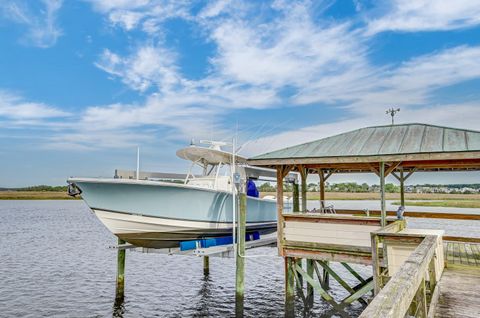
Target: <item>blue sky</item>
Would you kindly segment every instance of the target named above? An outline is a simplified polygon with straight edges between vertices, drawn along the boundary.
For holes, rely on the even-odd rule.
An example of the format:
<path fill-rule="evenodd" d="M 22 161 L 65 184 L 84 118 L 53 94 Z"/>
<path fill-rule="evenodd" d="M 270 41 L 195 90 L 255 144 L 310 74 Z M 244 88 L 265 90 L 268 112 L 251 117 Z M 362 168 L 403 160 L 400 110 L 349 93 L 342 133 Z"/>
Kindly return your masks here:
<path fill-rule="evenodd" d="M 241 143 L 247 143 L 241 152 L 248 156 L 366 126 L 389 123 L 385 110 L 394 105 L 401 108 L 396 122 L 421 122 L 479 130 L 480 114 L 480 0 L 434 1 L 420 0 L 373 1 L 349 0 L 327 1 L 160 1 L 152 0 L 30 1 L 0 0 L 0 186 L 20 186 L 36 184 L 63 184 L 68 176 L 111 176 L 115 168 L 134 169 L 137 145 L 141 146 L 143 171 L 184 171 L 189 164 L 175 157 L 175 150 L 188 144 L 191 138 L 229 140 L 237 133 Z M 479 173 L 420 175 L 409 182 L 480 182 Z M 377 182 L 375 177 L 339 176 L 331 182 L 351 180 Z"/>

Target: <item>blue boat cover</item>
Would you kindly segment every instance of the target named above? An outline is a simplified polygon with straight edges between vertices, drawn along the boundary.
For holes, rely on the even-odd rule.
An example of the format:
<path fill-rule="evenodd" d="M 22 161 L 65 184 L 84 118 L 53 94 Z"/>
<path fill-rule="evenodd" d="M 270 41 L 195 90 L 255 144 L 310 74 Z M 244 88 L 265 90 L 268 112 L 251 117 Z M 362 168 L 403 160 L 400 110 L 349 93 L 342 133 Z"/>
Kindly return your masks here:
<path fill-rule="evenodd" d="M 253 180 L 249 179 L 247 182 L 247 196 L 254 197 L 258 198 L 259 196 L 259 192 Z"/>

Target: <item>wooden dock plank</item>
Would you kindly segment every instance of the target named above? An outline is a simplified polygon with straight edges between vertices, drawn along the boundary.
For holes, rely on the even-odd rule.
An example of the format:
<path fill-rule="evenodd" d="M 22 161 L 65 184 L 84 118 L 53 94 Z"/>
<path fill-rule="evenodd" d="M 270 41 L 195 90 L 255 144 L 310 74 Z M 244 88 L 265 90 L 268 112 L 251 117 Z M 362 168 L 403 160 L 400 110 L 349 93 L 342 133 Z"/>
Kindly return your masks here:
<path fill-rule="evenodd" d="M 477 267 L 452 267 L 445 270 L 439 283 L 440 294 L 438 303 L 436 307 L 435 317 L 442 318 L 454 317 L 463 318 L 476 318 L 480 317 L 480 301 L 478 301 L 478 286 L 480 286 L 480 269 Z"/>
<path fill-rule="evenodd" d="M 454 255 L 454 263 L 456 263 L 460 264 L 461 262 L 460 252 L 459 243 L 455 243 L 457 242 L 453 243 Z"/>
<path fill-rule="evenodd" d="M 472 252 L 473 252 L 473 256 L 475 259 L 478 267 L 479 265 L 480 267 L 480 244 L 471 244 Z"/>
<path fill-rule="evenodd" d="M 445 242 L 444 241 L 445 258 L 447 265 L 451 264 L 467 266 L 480 267 L 480 244 L 476 243 L 468 242 L 454 242 L 449 241 Z"/>
<path fill-rule="evenodd" d="M 465 244 L 465 248 L 467 256 L 469 266 L 475 266 L 477 265 L 476 262 L 471 246 L 471 244 L 467 244 L 469 243 Z"/>
<path fill-rule="evenodd" d="M 447 259 L 447 262 L 451 262 L 452 263 L 454 262 L 453 251 L 453 243 L 451 242 L 447 242 L 447 257 L 444 259 Z"/>

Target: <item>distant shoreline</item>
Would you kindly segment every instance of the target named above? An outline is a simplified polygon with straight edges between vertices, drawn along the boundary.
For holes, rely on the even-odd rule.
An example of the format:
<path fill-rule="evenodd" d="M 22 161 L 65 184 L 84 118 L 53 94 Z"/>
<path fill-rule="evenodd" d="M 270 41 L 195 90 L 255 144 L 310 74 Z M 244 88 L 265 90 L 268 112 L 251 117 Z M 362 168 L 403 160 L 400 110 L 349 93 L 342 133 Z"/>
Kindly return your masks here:
<path fill-rule="evenodd" d="M 413 206 L 455 207 L 464 208 L 480 208 L 480 194 L 446 194 L 424 193 L 405 193 L 406 205 Z M 64 191 L 0 191 L 0 200 L 81 200 L 81 197 L 71 197 Z M 336 192 L 328 192 L 325 194 L 326 200 L 380 200 L 380 193 L 358 193 Z M 386 200 L 395 200 L 397 204 L 400 196 L 399 193 L 386 193 Z M 319 194 L 315 192 L 309 192 L 307 195 L 308 200 L 319 200 Z M 277 194 L 273 192 L 263 192 L 260 196 L 273 195 Z M 287 191 L 286 196 L 292 196 Z"/>
<path fill-rule="evenodd" d="M 0 200 L 78 200 L 82 198 L 78 197 L 72 197 L 67 194 L 66 191 L 59 192 L 57 191 L 0 191 Z"/>

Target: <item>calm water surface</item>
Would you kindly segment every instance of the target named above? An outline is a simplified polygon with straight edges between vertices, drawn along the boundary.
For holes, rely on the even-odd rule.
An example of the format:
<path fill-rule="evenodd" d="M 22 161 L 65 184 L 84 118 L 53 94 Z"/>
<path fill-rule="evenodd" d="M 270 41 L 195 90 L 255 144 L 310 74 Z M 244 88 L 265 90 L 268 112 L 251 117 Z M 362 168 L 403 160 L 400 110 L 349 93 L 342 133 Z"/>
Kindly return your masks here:
<path fill-rule="evenodd" d="M 118 306 L 114 306 L 116 259 L 116 251 L 108 248 L 116 243 L 116 239 L 96 218 L 82 201 L 0 201 L 0 317 L 206 317 L 234 317 L 234 284 L 235 268 L 233 259 L 210 258 L 210 276 L 203 276 L 202 258 L 187 256 L 171 256 L 127 251 L 126 264 L 126 281 L 125 302 Z M 248 253 L 267 255 L 266 257 L 247 259 L 246 270 L 245 312 L 247 317 L 283 317 L 283 263 L 273 248 L 259 248 Z M 408 224 L 417 227 L 451 226 L 452 235 L 462 228 L 461 235 L 467 235 L 464 226 L 474 236 L 480 236 L 480 225 L 472 226 L 473 222 L 458 225 L 440 224 L 430 221 L 423 224 L 417 220 Z M 313 311 L 304 313 L 301 301 L 297 300 L 297 317 L 321 316 L 328 312 L 329 306 L 322 302 L 317 295 Z M 332 282 L 332 292 L 338 300 L 347 295 L 341 287 Z M 353 265 L 365 278 L 372 273 L 368 266 Z M 344 275 L 353 286 L 357 281 L 335 263 L 333 267 Z M 359 314 L 363 309 L 357 302 L 348 310 L 352 314 Z"/>

